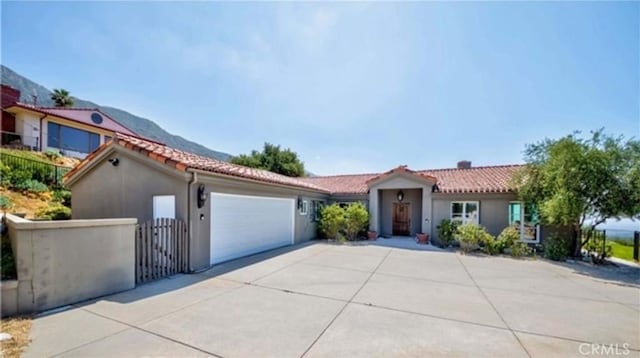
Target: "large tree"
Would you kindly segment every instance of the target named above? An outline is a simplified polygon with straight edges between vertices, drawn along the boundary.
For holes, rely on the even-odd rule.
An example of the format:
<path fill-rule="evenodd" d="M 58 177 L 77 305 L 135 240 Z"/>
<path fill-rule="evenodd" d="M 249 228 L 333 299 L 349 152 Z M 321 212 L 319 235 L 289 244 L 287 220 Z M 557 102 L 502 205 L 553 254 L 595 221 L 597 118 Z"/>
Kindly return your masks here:
<path fill-rule="evenodd" d="M 573 228 L 574 236 L 573 255 L 579 256 L 582 245 L 580 231 L 588 224 L 592 230 L 610 218 L 631 217 L 640 218 L 640 141 L 633 139 L 625 140 L 623 136 L 616 137 L 605 134 L 602 129 L 591 133 L 591 137 L 585 138 L 581 137 L 579 132 L 554 140 L 549 139 L 527 146 L 525 152 L 526 167 L 515 177 L 519 194 L 522 200 L 536 204 L 538 208 L 543 222 L 552 225 L 569 226 Z"/>
<path fill-rule="evenodd" d="M 268 170 L 273 172 L 292 177 L 299 177 L 304 176 L 305 172 L 304 167 L 304 163 L 298 158 L 297 154 L 289 149 L 283 149 L 278 145 L 274 145 L 266 142 L 262 152 L 253 150 L 249 156 L 244 154 L 231 158 L 232 163 L 250 167 Z"/>
<path fill-rule="evenodd" d="M 74 102 L 70 95 L 70 94 L 67 90 L 63 89 L 54 89 L 51 95 L 51 100 L 53 100 L 56 107 L 63 107 L 65 108 L 74 106 Z"/>

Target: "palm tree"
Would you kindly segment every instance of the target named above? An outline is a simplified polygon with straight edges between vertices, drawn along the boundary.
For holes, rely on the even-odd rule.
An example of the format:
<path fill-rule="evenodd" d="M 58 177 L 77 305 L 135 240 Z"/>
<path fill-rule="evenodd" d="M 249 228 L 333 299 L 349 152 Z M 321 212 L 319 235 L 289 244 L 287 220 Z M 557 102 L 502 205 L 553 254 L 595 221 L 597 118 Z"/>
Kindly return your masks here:
<path fill-rule="evenodd" d="M 54 102 L 56 107 L 72 107 L 74 104 L 74 102 L 70 95 L 68 91 L 64 89 L 54 89 L 52 95 L 51 93 L 51 98 Z"/>

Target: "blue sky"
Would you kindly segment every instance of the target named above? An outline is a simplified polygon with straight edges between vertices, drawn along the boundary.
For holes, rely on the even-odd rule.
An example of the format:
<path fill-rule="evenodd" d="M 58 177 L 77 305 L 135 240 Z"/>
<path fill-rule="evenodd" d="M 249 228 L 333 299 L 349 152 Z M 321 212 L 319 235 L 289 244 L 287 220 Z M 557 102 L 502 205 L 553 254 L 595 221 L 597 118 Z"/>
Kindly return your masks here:
<path fill-rule="evenodd" d="M 417 169 L 452 167 L 458 160 L 469 159 L 476 165 L 520 163 L 525 144 L 579 130 L 587 131 L 606 126 L 608 133 L 640 136 L 640 4 L 591 2 L 463 3 L 192 3 L 162 2 L 46 3 L 2 1 L 1 63 L 50 88 L 65 88 L 77 97 L 116 107 L 156 121 L 167 130 L 215 149 L 235 154 L 249 152 L 267 141 L 295 149 L 312 173 L 329 174 L 385 171 L 403 163 Z"/>

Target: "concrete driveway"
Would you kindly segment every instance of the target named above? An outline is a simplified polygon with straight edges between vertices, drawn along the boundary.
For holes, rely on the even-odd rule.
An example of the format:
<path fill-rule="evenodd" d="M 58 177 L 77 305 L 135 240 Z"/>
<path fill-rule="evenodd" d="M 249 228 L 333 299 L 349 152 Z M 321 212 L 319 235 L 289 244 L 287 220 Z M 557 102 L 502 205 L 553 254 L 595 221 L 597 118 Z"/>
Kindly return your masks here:
<path fill-rule="evenodd" d="M 462 256 L 456 253 L 410 250 L 369 245 L 350 246 L 313 243 L 275 251 L 228 263 L 199 274 L 183 275 L 140 286 L 136 289 L 78 305 L 66 310 L 41 316 L 35 320 L 32 332 L 33 341 L 25 356 L 214 356 L 245 357 L 266 356 L 289 357 L 485 356 L 498 357 L 603 356 L 595 353 L 619 353 L 625 356 L 640 356 L 640 294 L 637 271 L 620 274 L 616 271 L 577 264 L 556 264 L 541 260 L 514 260 L 509 258 Z"/>

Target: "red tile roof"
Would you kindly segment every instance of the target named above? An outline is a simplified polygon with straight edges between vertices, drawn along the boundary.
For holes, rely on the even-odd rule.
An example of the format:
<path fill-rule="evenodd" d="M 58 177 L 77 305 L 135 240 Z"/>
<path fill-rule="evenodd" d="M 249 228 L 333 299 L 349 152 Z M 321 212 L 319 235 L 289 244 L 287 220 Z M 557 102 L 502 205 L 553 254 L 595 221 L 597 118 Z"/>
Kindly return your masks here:
<path fill-rule="evenodd" d="M 415 173 L 437 178 L 435 192 L 446 193 L 504 193 L 511 192 L 510 179 L 517 170 L 523 167 L 522 165 L 501 165 L 495 166 L 474 167 L 467 169 L 440 169 L 409 171 Z M 356 175 L 345 175 L 301 178 L 299 179 L 320 186 L 335 194 L 366 194 L 369 189 L 367 183 L 385 174 L 358 174 Z"/>
<path fill-rule="evenodd" d="M 50 115 L 102 129 L 129 135 L 137 136 L 137 134 L 127 128 L 106 114 L 97 109 L 89 108 L 70 108 L 48 107 L 35 106 L 18 102 L 8 107 L 7 110 L 15 107 Z M 101 115 L 103 119 L 102 123 L 98 124 L 92 121 L 91 116 L 93 113 L 97 113 Z"/>
<path fill-rule="evenodd" d="M 414 176 L 419 179 L 424 180 L 424 179 L 431 180 L 435 180 L 436 178 L 430 175 L 423 172 L 418 172 L 408 169 L 406 165 L 401 165 L 391 170 L 376 176 L 368 180 L 367 183 L 383 179 L 391 175 L 400 173 L 407 174 Z"/>
<path fill-rule="evenodd" d="M 219 174 L 269 183 L 297 187 L 322 192 L 329 192 L 323 188 L 314 184 L 295 178 L 285 176 L 268 171 L 236 165 L 172 148 L 160 143 L 149 140 L 118 133 L 112 138 L 116 145 L 141 153 L 154 160 L 182 171 L 189 169 L 195 169 Z M 75 174 L 101 152 L 107 148 L 110 143 L 105 143 L 87 157 L 69 172 L 65 176 L 65 182 Z"/>

